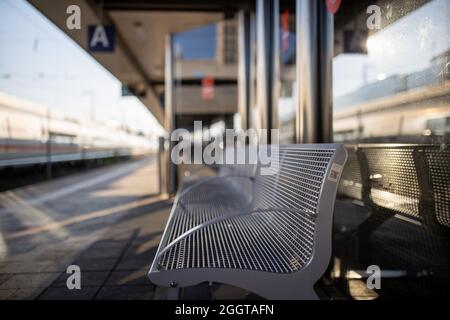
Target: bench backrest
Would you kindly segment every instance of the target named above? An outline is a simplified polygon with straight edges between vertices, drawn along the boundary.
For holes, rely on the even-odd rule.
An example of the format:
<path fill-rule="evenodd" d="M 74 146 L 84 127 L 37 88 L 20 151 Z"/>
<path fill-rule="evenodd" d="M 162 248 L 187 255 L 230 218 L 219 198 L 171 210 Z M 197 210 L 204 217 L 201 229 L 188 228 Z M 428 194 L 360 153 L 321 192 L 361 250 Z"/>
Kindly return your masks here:
<path fill-rule="evenodd" d="M 249 154 L 250 150 L 248 146 L 243 147 L 235 148 L 226 148 L 223 153 L 223 163 L 219 167 L 219 176 L 236 175 L 254 177 L 256 172 L 257 163 L 250 163 L 249 158 Z M 243 157 L 248 160 L 243 163 L 237 163 L 237 157 Z M 234 159 L 230 162 L 229 159 Z"/>
<path fill-rule="evenodd" d="M 326 179 L 327 170 L 336 150 L 332 145 L 315 146 L 303 145 L 283 145 L 279 147 L 279 152 L 274 154 L 277 162 L 275 166 L 271 166 L 267 175 L 262 175 L 261 170 L 263 166 L 259 166 L 255 181 L 256 189 L 254 204 L 255 207 L 267 208 L 273 207 L 296 208 L 313 214 L 317 213 L 319 199 L 322 185 Z"/>
<path fill-rule="evenodd" d="M 256 173 L 257 163 L 251 163 L 248 159 L 250 150 L 248 146 L 243 147 L 235 148 L 226 148 L 223 153 L 223 163 L 219 167 L 219 176 L 254 177 Z M 253 191 L 253 181 L 249 179 L 241 178 L 242 179 L 237 178 L 235 179 L 230 179 L 230 181 L 236 188 L 238 190 L 242 191 L 244 194 L 251 195 Z M 247 159 L 244 163 L 237 163 L 238 155 Z M 230 159 L 234 159 L 231 162 Z"/>
<path fill-rule="evenodd" d="M 274 153 L 276 166 L 272 165 L 268 175 L 262 175 L 263 165 L 259 165 L 255 180 L 255 194 L 253 204 L 254 209 L 268 209 L 273 208 L 282 209 L 267 216 L 277 228 L 279 235 L 267 235 L 273 242 L 278 237 L 289 237 L 289 241 L 280 243 L 280 247 L 284 252 L 285 260 L 291 271 L 295 271 L 306 265 L 312 257 L 314 248 L 319 248 L 323 252 L 318 252 L 317 256 L 326 261 L 331 253 L 331 234 L 333 207 L 341 171 L 346 160 L 346 151 L 341 145 L 331 144 L 323 144 L 321 145 L 281 145 L 278 152 Z M 320 265 L 327 265 L 322 260 Z"/>
<path fill-rule="evenodd" d="M 275 148 L 269 148 L 267 158 L 273 160 L 273 163 L 263 165 L 258 157 L 258 164 L 224 164 L 220 166 L 219 175 L 224 176 L 230 175 L 254 177 L 255 196 L 253 202 L 253 207 L 264 208 L 274 207 L 295 208 L 309 212 L 313 214 L 317 212 L 318 202 L 320 197 L 321 187 L 325 179 L 325 175 L 329 169 L 329 164 L 337 150 L 343 147 L 335 144 L 311 145 L 282 145 Z M 244 152 L 248 161 L 249 147 L 244 147 L 237 150 L 226 149 L 224 155 L 229 154 L 234 155 L 238 152 Z M 237 187 L 242 189 L 243 185 L 247 185 L 244 180 L 237 179 L 233 182 L 237 184 Z"/>
<path fill-rule="evenodd" d="M 441 225 L 450 228 L 450 147 L 440 145 L 442 146 L 432 146 L 424 148 L 424 156 L 425 166 L 422 170 L 429 171 L 429 176 L 428 180 L 424 182 L 424 187 L 428 189 L 427 196 L 432 200 L 427 204 L 428 210 L 435 213 L 435 220 Z"/>
<path fill-rule="evenodd" d="M 359 164 L 355 147 L 347 147 L 348 156 L 346 164 L 343 172 L 341 178 L 338 188 L 338 194 L 353 199 L 358 200 L 362 200 L 362 180 L 360 166 Z"/>

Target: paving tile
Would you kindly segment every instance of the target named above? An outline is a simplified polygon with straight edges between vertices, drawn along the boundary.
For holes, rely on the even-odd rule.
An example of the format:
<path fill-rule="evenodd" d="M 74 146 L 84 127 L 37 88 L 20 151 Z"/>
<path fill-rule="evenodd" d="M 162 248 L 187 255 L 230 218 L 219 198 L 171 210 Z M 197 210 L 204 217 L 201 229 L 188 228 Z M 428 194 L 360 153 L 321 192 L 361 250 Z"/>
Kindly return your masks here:
<path fill-rule="evenodd" d="M 69 266 L 73 264 L 73 259 L 71 258 L 68 259 L 55 261 L 52 261 L 41 270 L 41 272 L 65 272 Z"/>
<path fill-rule="evenodd" d="M 37 242 L 33 241 L 24 241 L 23 239 L 20 241 L 12 241 L 8 243 L 8 251 L 9 253 L 20 254 L 27 254 L 31 253 L 37 248 L 38 244 Z"/>
<path fill-rule="evenodd" d="M 25 288 L 21 289 L 15 288 L 17 289 L 0 289 L 0 300 L 32 300 L 36 298 L 44 289 L 45 288 Z"/>
<path fill-rule="evenodd" d="M 108 286 L 117 286 L 122 285 L 126 286 L 137 285 L 147 285 L 151 284 L 151 283 L 147 276 L 148 269 L 142 269 L 135 271 L 122 271 L 118 270 L 113 272 L 108 279 L 105 285 Z"/>
<path fill-rule="evenodd" d="M 119 213 L 69 225 L 66 229 L 68 233 L 67 237 L 58 238 L 48 232 L 43 232 L 15 238 L 8 242 L 8 256 L 0 261 L 0 299 L 92 299 L 96 297 L 100 299 L 150 299 L 154 297 L 155 288 L 147 278 L 147 273 L 156 251 L 170 210 L 170 206 L 153 209 L 145 206 Z M 38 208 L 54 221 L 62 221 L 119 205 L 144 198 L 150 193 L 148 189 L 148 175 L 139 174 L 140 169 L 117 180 L 120 184 L 110 182 L 76 192 L 68 196 L 46 202 L 44 206 Z M 65 273 L 66 267 L 72 264 L 80 265 L 82 290 L 69 290 L 66 286 L 66 280 L 69 275 Z M 58 182 L 63 187 L 73 183 L 48 181 L 47 190 L 41 185 L 34 187 L 43 195 L 58 189 Z M 24 230 L 21 224 L 12 213 L 7 223 L 10 232 Z M 85 179 L 78 175 L 73 177 L 75 183 Z M 45 225 L 47 220 L 38 220 L 38 225 Z M 136 183 L 136 177 L 143 182 Z"/>
<path fill-rule="evenodd" d="M 78 259 L 86 260 L 91 259 L 105 259 L 118 258 L 121 254 L 124 248 L 120 247 L 108 247 L 106 248 L 102 248 L 88 249 L 81 253 L 78 257 Z"/>
<path fill-rule="evenodd" d="M 168 288 L 164 287 L 157 286 L 155 289 L 154 295 L 153 296 L 153 300 L 167 300 L 167 289 Z"/>
<path fill-rule="evenodd" d="M 133 235 L 133 230 L 129 230 L 129 227 L 131 226 L 127 226 L 127 230 L 123 231 L 121 230 L 117 230 L 113 233 L 107 235 L 108 239 L 114 241 L 120 242 L 127 243 Z"/>
<path fill-rule="evenodd" d="M 236 300 L 245 300 L 249 299 L 252 300 L 258 300 L 262 298 L 246 290 L 234 286 L 214 283 L 211 287 L 211 298 L 218 300 L 227 300 L 231 299 Z"/>
<path fill-rule="evenodd" d="M 45 251 L 35 255 L 32 260 L 44 260 L 59 261 L 61 260 L 70 258 L 75 256 L 79 254 L 79 250 L 63 249 L 54 249 L 48 248 Z"/>
<path fill-rule="evenodd" d="M 183 289 L 183 294 L 182 298 L 188 300 L 207 300 L 211 299 L 211 288 L 208 283 L 204 283 L 191 287 L 187 287 Z"/>
<path fill-rule="evenodd" d="M 78 259 L 72 264 L 80 266 L 81 272 L 88 271 L 107 271 L 112 270 L 117 261 L 117 258 L 94 259 L 93 259 L 89 259 Z"/>
<path fill-rule="evenodd" d="M 10 296 L 11 296 L 13 292 L 17 290 L 18 289 L 0 289 L 0 300 L 8 300 Z"/>
<path fill-rule="evenodd" d="M 146 259 L 132 258 L 128 258 L 130 259 L 122 259 L 119 263 L 116 268 L 116 270 L 139 270 L 145 268 L 150 268 L 150 266 L 152 262 L 152 260 Z"/>
<path fill-rule="evenodd" d="M 0 264 L 0 274 L 5 274 L 11 273 L 9 274 L 28 273 L 35 273 L 44 271 L 46 267 L 48 267 L 55 262 L 49 261 L 36 261 L 30 260 L 32 261 L 23 261 L 17 262 L 17 261 Z"/>
<path fill-rule="evenodd" d="M 2 284 L 12 277 L 12 274 L 0 274 L 0 290 L 2 285 Z"/>
<path fill-rule="evenodd" d="M 70 290 L 67 288 L 55 288 L 51 287 L 45 290 L 38 298 L 38 300 L 89 300 L 93 299 L 96 293 L 100 289 L 97 287 L 82 287 L 78 290 L 76 289 Z"/>
<path fill-rule="evenodd" d="M 99 293 L 96 298 L 98 300 L 150 300 L 153 298 L 154 292 L 155 287 L 151 285 L 142 285 L 140 286 L 106 286 L 102 287 Z"/>
<path fill-rule="evenodd" d="M 102 249 L 121 248 L 123 249 L 124 248 L 126 244 L 125 242 L 121 240 L 119 241 L 107 239 L 99 239 L 88 248 L 89 250 L 92 249 Z"/>
<path fill-rule="evenodd" d="M 102 285 L 105 281 L 110 273 L 110 271 L 81 271 L 81 287 L 98 287 Z M 60 287 L 67 288 L 67 280 L 70 275 L 71 274 L 63 273 L 51 284 L 51 287 Z"/>
<path fill-rule="evenodd" d="M 373 290 L 367 288 L 367 284 L 363 281 L 359 280 L 349 280 L 349 284 L 348 282 L 350 294 L 354 299 L 359 300 L 372 300 L 378 298 L 378 294 Z"/>
<path fill-rule="evenodd" d="M 40 287 L 45 288 L 58 277 L 59 273 L 34 273 L 32 274 L 17 274 L 13 275 L 6 281 L 2 284 L 1 289 L 17 289 L 32 288 L 36 288 Z"/>
<path fill-rule="evenodd" d="M 146 259 L 149 261 L 153 261 L 154 258 L 156 254 L 159 243 L 157 244 L 156 244 L 152 242 L 146 242 L 142 243 L 137 243 L 130 246 L 127 250 L 124 255 L 124 259 L 130 259 L 128 258 L 137 259 Z"/>

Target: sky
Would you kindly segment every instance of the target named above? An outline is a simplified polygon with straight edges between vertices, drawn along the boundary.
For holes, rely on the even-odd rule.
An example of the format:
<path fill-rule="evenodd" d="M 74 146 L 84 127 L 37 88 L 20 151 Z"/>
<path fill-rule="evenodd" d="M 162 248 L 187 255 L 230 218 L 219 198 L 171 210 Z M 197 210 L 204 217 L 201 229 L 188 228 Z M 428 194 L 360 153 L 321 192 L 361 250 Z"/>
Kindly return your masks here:
<path fill-rule="evenodd" d="M 91 118 L 93 108 L 95 121 L 125 124 L 129 127 L 147 133 L 162 134 L 162 129 L 153 116 L 142 103 L 136 97 L 121 97 L 121 83 L 95 60 L 32 6 L 24 0 L 0 0 L 0 91 L 12 95 L 32 101 L 63 113 L 81 118 Z"/>
<path fill-rule="evenodd" d="M 195 28 L 191 30 L 186 31 L 177 33 L 174 38 L 175 45 L 182 54 L 182 59 L 185 60 L 208 59 L 214 59 L 216 56 L 216 24 L 211 24 L 206 26 Z"/>

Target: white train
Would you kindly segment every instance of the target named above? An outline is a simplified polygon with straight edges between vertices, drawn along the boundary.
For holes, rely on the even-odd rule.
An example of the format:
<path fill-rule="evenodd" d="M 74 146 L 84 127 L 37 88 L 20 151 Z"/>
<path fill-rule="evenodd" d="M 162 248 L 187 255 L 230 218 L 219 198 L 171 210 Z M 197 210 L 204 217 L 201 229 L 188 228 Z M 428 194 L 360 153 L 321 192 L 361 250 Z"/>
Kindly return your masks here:
<path fill-rule="evenodd" d="M 154 150 L 151 139 L 141 133 L 132 132 L 128 129 L 118 126 L 109 126 L 94 122 L 71 118 L 61 113 L 50 111 L 46 108 L 36 104 L 4 94 L 0 92 L 0 168 L 5 167 L 31 165 L 52 162 L 70 162 L 113 157 L 136 156 L 148 154 Z"/>

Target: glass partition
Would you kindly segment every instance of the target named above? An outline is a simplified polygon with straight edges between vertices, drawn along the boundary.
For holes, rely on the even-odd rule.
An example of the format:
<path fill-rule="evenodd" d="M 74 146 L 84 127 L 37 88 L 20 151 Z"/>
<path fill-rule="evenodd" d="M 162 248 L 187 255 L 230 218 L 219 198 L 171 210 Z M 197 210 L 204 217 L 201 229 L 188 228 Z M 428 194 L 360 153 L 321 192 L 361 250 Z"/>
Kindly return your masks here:
<path fill-rule="evenodd" d="M 450 75 L 449 71 L 450 59 L 450 3 L 445 0 L 431 1 L 379 1 L 373 4 L 368 2 L 359 17 L 342 24 L 339 28 L 336 38 L 339 53 L 334 60 L 334 137 L 336 141 L 436 143 L 448 142 L 450 131 Z"/>
<path fill-rule="evenodd" d="M 348 159 L 341 178 L 335 207 L 334 226 L 334 260 L 332 277 L 339 280 L 347 294 L 355 299 L 394 298 L 440 298 L 449 294 L 450 282 L 450 206 L 450 150 L 448 146 L 450 139 L 450 2 L 445 0 L 419 1 L 400 1 L 344 1 L 335 16 L 335 55 L 333 63 L 334 119 L 334 141 L 347 143 Z M 379 271 L 380 286 L 368 288 L 367 284 L 374 269 Z"/>

